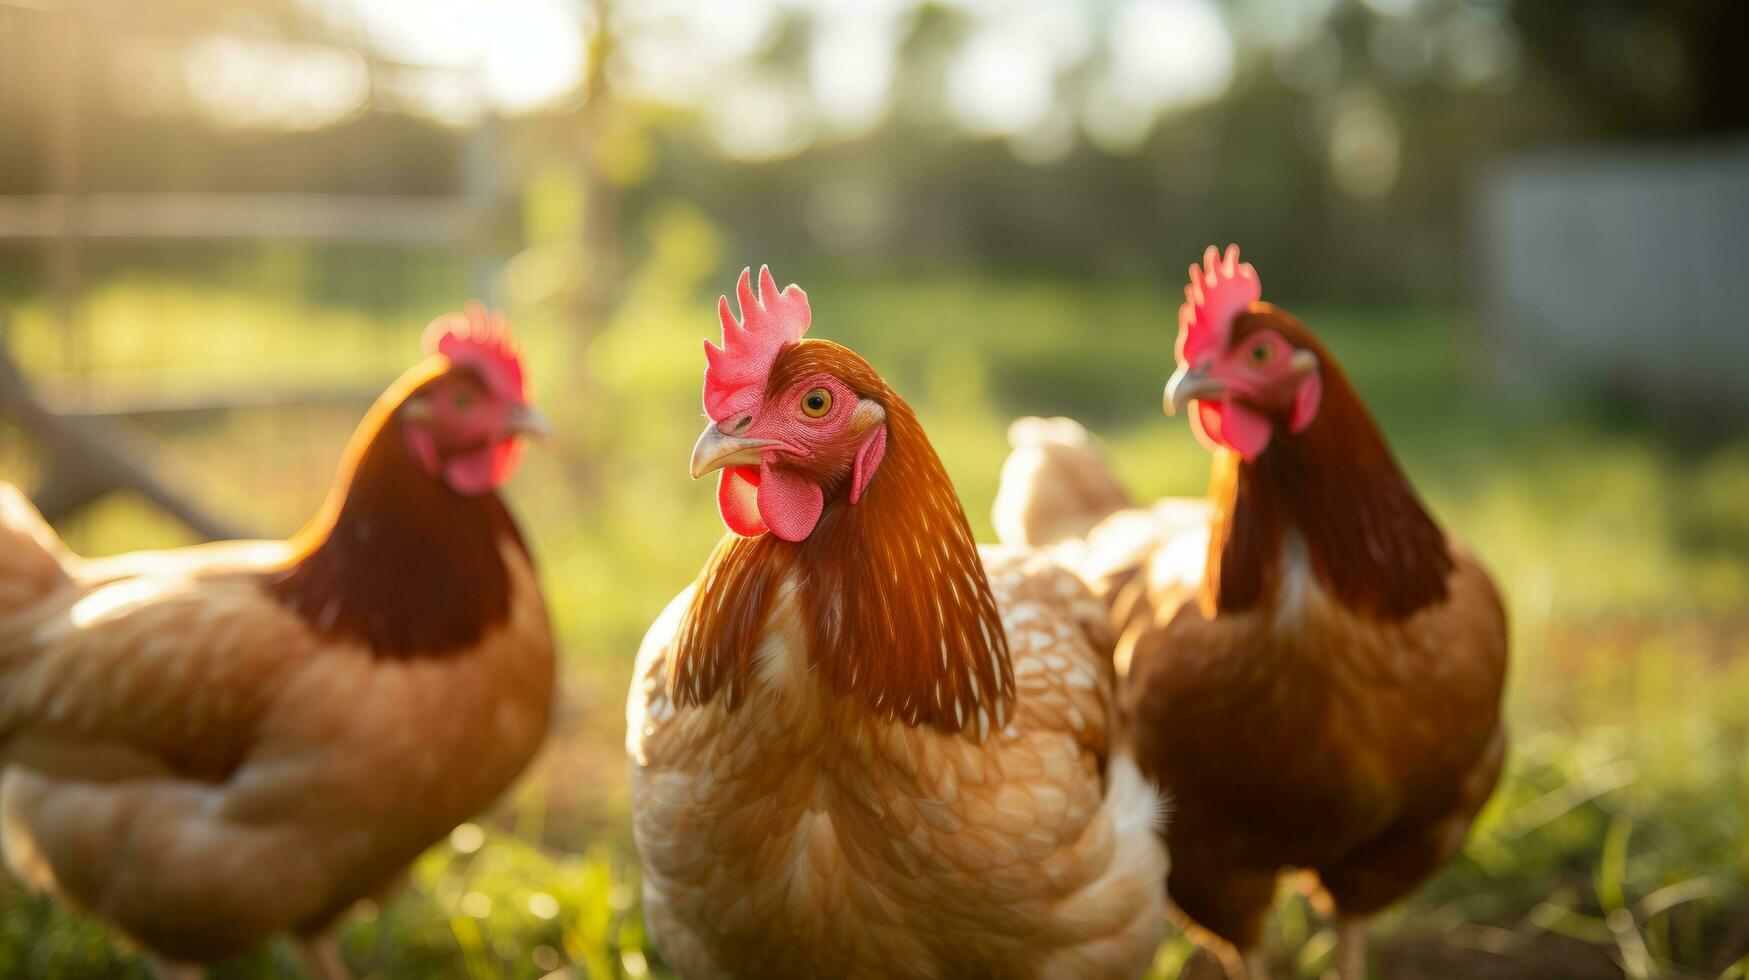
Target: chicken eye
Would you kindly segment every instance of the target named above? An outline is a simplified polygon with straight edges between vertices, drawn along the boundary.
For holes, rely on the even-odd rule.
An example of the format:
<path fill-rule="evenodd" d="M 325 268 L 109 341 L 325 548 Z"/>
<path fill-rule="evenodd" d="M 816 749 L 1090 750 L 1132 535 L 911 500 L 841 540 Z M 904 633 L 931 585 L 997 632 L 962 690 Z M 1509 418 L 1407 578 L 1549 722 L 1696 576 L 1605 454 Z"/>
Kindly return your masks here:
<path fill-rule="evenodd" d="M 452 405 L 459 410 L 465 411 L 471 407 L 473 403 L 473 398 L 468 392 L 457 392 L 452 397 Z"/>
<path fill-rule="evenodd" d="M 1274 353 L 1273 347 L 1267 343 L 1261 343 L 1249 350 L 1249 359 L 1253 366 L 1261 367 L 1269 363 Z"/>
<path fill-rule="evenodd" d="M 801 405 L 803 413 L 811 418 L 820 418 L 826 415 L 831 409 L 833 402 L 831 392 L 824 388 L 815 388 L 806 393 L 802 399 Z"/>

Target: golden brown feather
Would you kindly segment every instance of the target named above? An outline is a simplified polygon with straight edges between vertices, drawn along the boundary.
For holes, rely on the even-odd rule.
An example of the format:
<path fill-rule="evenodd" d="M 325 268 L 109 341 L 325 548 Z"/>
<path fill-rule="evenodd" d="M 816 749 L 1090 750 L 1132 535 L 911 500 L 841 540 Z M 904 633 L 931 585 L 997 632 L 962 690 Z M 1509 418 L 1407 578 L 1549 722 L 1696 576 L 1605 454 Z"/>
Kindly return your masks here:
<path fill-rule="evenodd" d="M 0 484 L 0 540 L 10 545 L 0 564 L 0 837 L 8 866 L 26 882 L 98 914 L 159 955 L 205 962 L 244 952 L 276 934 L 319 935 L 353 903 L 391 883 L 416 855 L 498 796 L 532 757 L 546 730 L 553 682 L 552 644 L 545 609 L 527 553 L 494 494 L 464 500 L 412 464 L 399 425 L 400 407 L 450 368 L 437 357 L 409 373 L 376 404 L 350 448 L 328 508 L 294 541 L 237 542 L 92 560 L 70 556 L 13 488 Z"/>
<path fill-rule="evenodd" d="M 1138 759 L 1173 795 L 1171 898 L 1199 924 L 1242 949 L 1255 943 L 1284 865 L 1314 870 L 1343 917 L 1364 918 L 1404 896 L 1452 857 L 1499 775 L 1505 745 L 1498 712 L 1506 668 L 1506 624 L 1500 597 L 1484 569 L 1427 515 L 1336 359 L 1297 320 L 1267 303 L 1256 303 L 1234 320 L 1233 344 L 1267 328 L 1318 358 L 1323 402 L 1311 424 L 1296 435 L 1278 418 L 1270 446 L 1250 462 L 1228 449 L 1216 453 L 1207 501 L 1162 500 L 1149 508 L 1112 511 L 1085 535 L 1053 549 L 1098 591 L 1120 636 L 1116 654 L 1122 700 Z M 1006 488 L 1011 525 L 1024 506 L 1025 491 Z M 1031 483 L 1051 483 L 1050 473 L 1033 472 Z"/>
<path fill-rule="evenodd" d="M 945 472 L 907 405 L 854 354 L 823 342 L 802 342 L 779 355 L 776 376 L 824 365 L 883 406 L 892 430 L 879 476 L 854 506 L 837 487 L 811 537 L 794 545 L 772 536 L 724 540 L 696 584 L 676 598 L 645 638 L 628 703 L 627 749 L 632 761 L 634 827 L 645 868 L 645 916 L 665 957 L 688 977 L 1106 977 L 1138 975 L 1150 961 L 1163 929 L 1159 878 L 1166 865 L 1154 831 L 1158 800 L 1131 760 L 1111 753 L 1116 704 L 1103 611 L 1073 575 L 1031 551 L 978 552 Z"/>

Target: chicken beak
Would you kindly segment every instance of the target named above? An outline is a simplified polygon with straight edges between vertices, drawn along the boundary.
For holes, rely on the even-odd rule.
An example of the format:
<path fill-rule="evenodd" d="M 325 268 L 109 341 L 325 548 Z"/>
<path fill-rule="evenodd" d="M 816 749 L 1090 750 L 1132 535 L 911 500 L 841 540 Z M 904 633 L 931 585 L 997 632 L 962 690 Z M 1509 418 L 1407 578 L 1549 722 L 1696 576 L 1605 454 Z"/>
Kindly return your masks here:
<path fill-rule="evenodd" d="M 540 410 L 528 405 L 513 405 L 507 419 L 509 429 L 515 433 L 544 438 L 552 436 L 554 431 L 550 419 Z"/>
<path fill-rule="evenodd" d="M 774 440 L 750 438 L 728 435 L 713 422 L 708 424 L 695 445 L 690 462 L 690 476 L 696 480 L 713 471 L 732 466 L 745 465 L 759 465 L 763 451 L 777 444 Z"/>
<path fill-rule="evenodd" d="M 1216 398 L 1225 392 L 1225 386 L 1222 381 L 1204 372 L 1192 369 L 1187 365 L 1181 365 L 1171 377 L 1165 389 L 1163 400 L 1164 411 L 1169 415 L 1174 415 L 1192 400 Z"/>

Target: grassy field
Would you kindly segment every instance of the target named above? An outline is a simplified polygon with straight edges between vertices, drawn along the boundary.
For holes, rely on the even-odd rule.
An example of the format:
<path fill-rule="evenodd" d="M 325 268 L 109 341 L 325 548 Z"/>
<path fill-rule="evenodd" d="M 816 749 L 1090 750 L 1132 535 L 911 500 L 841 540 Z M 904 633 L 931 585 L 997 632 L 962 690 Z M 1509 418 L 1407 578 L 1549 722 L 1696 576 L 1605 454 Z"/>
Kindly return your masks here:
<path fill-rule="evenodd" d="M 1439 518 L 1469 539 L 1508 593 L 1514 640 L 1509 710 L 1515 739 L 1508 774 L 1459 861 L 1378 926 L 1377 972 L 1387 977 L 1745 977 L 1749 947 L 1749 440 L 1682 448 L 1665 431 L 1610 408 L 1508 398 L 1490 387 L 1483 345 L 1461 314 L 1437 309 L 1299 309 L 1342 359 Z M 698 427 L 699 337 L 715 331 L 711 299 L 730 282 L 712 230 L 683 210 L 658 222 L 650 255 L 612 321 L 586 343 L 540 307 L 519 311 L 544 402 L 562 435 L 535 452 L 510 492 L 540 561 L 569 666 L 559 726 L 537 770 L 495 811 L 423 857 L 404 896 L 359 914 L 342 939 L 354 969 L 370 977 L 639 976 L 663 971 L 642 932 L 625 809 L 621 698 L 642 629 L 696 571 L 720 532 L 711 487 L 686 480 L 685 461 Z M 856 346 L 917 406 L 984 539 L 1008 421 L 1017 413 L 1072 414 L 1094 427 L 1137 496 L 1201 493 L 1208 462 L 1181 422 L 1160 416 L 1157 395 L 1168 373 L 1176 302 L 1164 284 L 778 269 L 810 289 L 816 334 Z M 13 309 L 11 347 L 39 377 L 89 389 L 297 378 L 383 382 L 409 362 L 423 320 L 461 299 L 428 274 L 383 303 L 328 299 L 300 286 L 311 272 L 283 256 L 266 256 L 276 289 L 180 276 L 115 275 L 84 306 L 85 343 L 69 348 L 39 299 L 0 284 L 0 303 Z M 165 473 L 220 512 L 267 535 L 291 532 L 318 504 L 360 405 L 260 411 L 149 419 Z M 11 890 L 0 894 L 0 977 L 146 976 L 143 964 L 94 922 Z M 110 499 L 62 528 L 75 548 L 92 553 L 180 543 L 187 537 L 135 501 Z M 1316 977 L 1327 967 L 1334 934 L 1297 897 L 1284 896 L 1271 936 L 1283 976 Z M 0 422 L 0 476 L 29 485 L 43 462 Z M 296 977 L 288 950 L 272 949 L 219 970 L 221 977 Z M 1162 949 L 1156 974 L 1178 976 L 1192 950 L 1180 939 Z"/>

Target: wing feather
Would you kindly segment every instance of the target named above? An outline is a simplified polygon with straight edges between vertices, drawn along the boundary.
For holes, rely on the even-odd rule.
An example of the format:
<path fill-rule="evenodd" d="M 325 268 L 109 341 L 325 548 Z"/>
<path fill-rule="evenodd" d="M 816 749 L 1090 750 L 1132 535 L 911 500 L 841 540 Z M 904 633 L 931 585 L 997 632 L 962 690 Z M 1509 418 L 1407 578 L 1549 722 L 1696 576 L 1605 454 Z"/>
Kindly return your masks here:
<path fill-rule="evenodd" d="M 127 752 L 186 776 L 219 780 L 228 775 L 250 748 L 254 725 L 269 704 L 282 670 L 312 651 L 312 639 L 303 623 L 261 591 L 253 578 L 245 576 L 206 577 L 171 573 L 108 581 L 35 609 L 0 631 L 0 739 L 8 762 L 59 768 L 100 747 Z"/>

